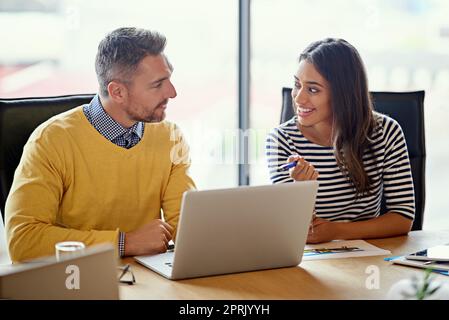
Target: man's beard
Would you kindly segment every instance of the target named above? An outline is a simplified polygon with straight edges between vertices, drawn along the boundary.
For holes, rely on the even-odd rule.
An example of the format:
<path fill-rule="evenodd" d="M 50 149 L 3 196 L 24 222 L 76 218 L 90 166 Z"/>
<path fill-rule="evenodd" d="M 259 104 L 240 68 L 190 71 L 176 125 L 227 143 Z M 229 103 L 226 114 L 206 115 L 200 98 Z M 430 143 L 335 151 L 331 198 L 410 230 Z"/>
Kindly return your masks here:
<path fill-rule="evenodd" d="M 155 114 L 157 110 L 154 110 L 150 118 L 143 122 L 153 123 L 157 123 L 163 121 L 165 118 L 165 111 L 162 111 L 162 115 L 160 116 L 156 116 Z"/>
<path fill-rule="evenodd" d="M 160 122 L 164 120 L 166 115 L 165 114 L 165 110 L 162 110 L 160 116 L 157 116 L 156 114 L 163 105 L 167 105 L 168 101 L 168 100 L 169 99 L 165 100 L 156 107 L 153 111 L 150 117 L 147 122 L 153 123 L 158 122 Z"/>
<path fill-rule="evenodd" d="M 164 120 L 166 115 L 164 110 L 161 110 L 161 106 L 165 105 L 168 103 L 168 99 L 162 102 L 155 107 L 152 111 L 152 113 L 148 116 L 143 116 L 145 117 L 140 116 L 136 116 L 134 120 L 136 121 L 150 123 L 156 123 L 160 122 Z M 162 113 L 159 116 L 158 113 Z"/>

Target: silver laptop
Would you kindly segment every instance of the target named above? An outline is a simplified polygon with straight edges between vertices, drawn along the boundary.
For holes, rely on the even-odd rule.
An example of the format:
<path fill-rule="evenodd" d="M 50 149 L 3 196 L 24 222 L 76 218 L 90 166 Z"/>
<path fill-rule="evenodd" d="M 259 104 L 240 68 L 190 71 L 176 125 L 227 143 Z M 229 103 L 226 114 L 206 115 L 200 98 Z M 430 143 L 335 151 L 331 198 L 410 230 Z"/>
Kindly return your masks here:
<path fill-rule="evenodd" d="M 177 233 L 175 250 L 156 255 L 135 257 L 136 261 L 167 278 L 175 280 L 189 278 L 292 266 L 298 265 L 301 261 L 314 206 L 318 185 L 316 180 L 283 184 L 260 186 L 249 186 L 226 189 L 199 191 L 189 191 L 184 193 Z"/>
<path fill-rule="evenodd" d="M 65 258 L 61 261 L 56 261 L 55 257 L 41 258 L 20 265 L 0 266 L 0 299 L 58 299 L 102 299 L 115 300 L 119 298 L 117 274 L 117 259 L 114 252 L 114 247 L 110 244 L 104 244 L 86 248 L 84 253 L 78 256 Z"/>

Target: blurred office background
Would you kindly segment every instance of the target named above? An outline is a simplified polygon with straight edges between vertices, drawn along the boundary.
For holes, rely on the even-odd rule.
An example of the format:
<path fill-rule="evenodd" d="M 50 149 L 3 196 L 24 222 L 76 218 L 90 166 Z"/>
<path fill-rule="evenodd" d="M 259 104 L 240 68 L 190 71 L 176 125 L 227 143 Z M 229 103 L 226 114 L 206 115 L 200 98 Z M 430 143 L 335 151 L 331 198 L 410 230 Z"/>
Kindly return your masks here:
<path fill-rule="evenodd" d="M 109 31 L 122 26 L 135 26 L 157 30 L 166 35 L 168 40 L 166 52 L 174 67 L 173 81 L 178 91 L 178 97 L 170 102 L 166 118 L 179 124 L 188 138 L 192 151 L 192 173 L 200 189 L 236 186 L 238 182 L 238 54 L 239 0 L 127 0 L 0 0 L 0 97 L 5 98 L 59 95 L 96 92 L 97 86 L 94 68 L 94 59 L 98 43 Z M 282 86 L 292 86 L 299 53 L 312 41 L 326 37 L 341 37 L 352 43 L 359 51 L 367 65 L 371 91 L 393 91 L 426 90 L 425 113 L 427 156 L 427 193 L 424 229 L 449 228 L 449 169 L 449 103 L 449 2 L 445 0 L 348 0 L 342 1 L 320 0 L 251 0 L 251 49 L 250 130 L 246 133 L 249 139 L 250 185 L 269 183 L 264 154 L 265 135 L 279 122 Z"/>

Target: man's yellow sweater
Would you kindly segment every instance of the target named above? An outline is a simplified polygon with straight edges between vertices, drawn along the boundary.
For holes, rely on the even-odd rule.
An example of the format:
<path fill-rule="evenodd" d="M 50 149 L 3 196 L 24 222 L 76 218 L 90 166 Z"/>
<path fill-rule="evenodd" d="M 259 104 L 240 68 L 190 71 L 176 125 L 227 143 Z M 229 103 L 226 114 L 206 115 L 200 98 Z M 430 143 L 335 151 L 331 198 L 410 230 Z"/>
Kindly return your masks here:
<path fill-rule="evenodd" d="M 160 218 L 162 209 L 165 220 L 176 229 L 178 221 L 182 194 L 187 190 L 195 188 L 194 183 L 188 174 L 189 163 L 188 148 L 181 134 L 175 125 L 165 121 L 155 124 L 146 124 L 143 138 L 134 148 L 126 149 L 118 146 L 107 140 L 92 126 L 84 115 L 82 107 L 78 107 L 50 119 L 38 127 L 30 137 L 25 147 L 5 207 L 7 239 L 11 258 L 14 262 L 55 254 L 54 244 L 61 241 L 83 241 L 87 246 L 104 242 L 111 242 L 117 247 L 119 231 L 130 232 L 155 219 Z"/>

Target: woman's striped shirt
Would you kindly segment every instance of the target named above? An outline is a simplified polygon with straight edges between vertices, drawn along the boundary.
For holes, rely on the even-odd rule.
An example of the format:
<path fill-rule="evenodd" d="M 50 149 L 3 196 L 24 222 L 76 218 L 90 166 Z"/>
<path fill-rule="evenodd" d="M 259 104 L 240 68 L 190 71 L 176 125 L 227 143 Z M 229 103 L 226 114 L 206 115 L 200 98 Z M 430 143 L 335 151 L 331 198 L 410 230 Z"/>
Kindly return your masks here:
<path fill-rule="evenodd" d="M 371 135 L 372 142 L 371 149 L 366 151 L 363 156 L 364 168 L 373 182 L 371 189 L 371 194 L 362 196 L 357 199 L 355 189 L 338 167 L 333 147 L 325 147 L 314 143 L 305 138 L 297 126 L 297 118 L 295 117 L 277 127 L 268 135 L 266 143 L 266 154 L 272 183 L 283 183 L 294 182 L 287 171 L 283 172 L 279 171 L 279 167 L 287 162 L 289 155 L 298 154 L 314 166 L 319 173 L 318 181 L 319 185 L 315 207 L 317 216 L 328 220 L 345 222 L 372 219 L 380 215 L 382 195 L 384 195 L 388 212 L 394 212 L 413 220 L 415 209 L 413 184 L 406 142 L 401 127 L 394 119 L 381 114 L 375 113 L 376 125 Z"/>

